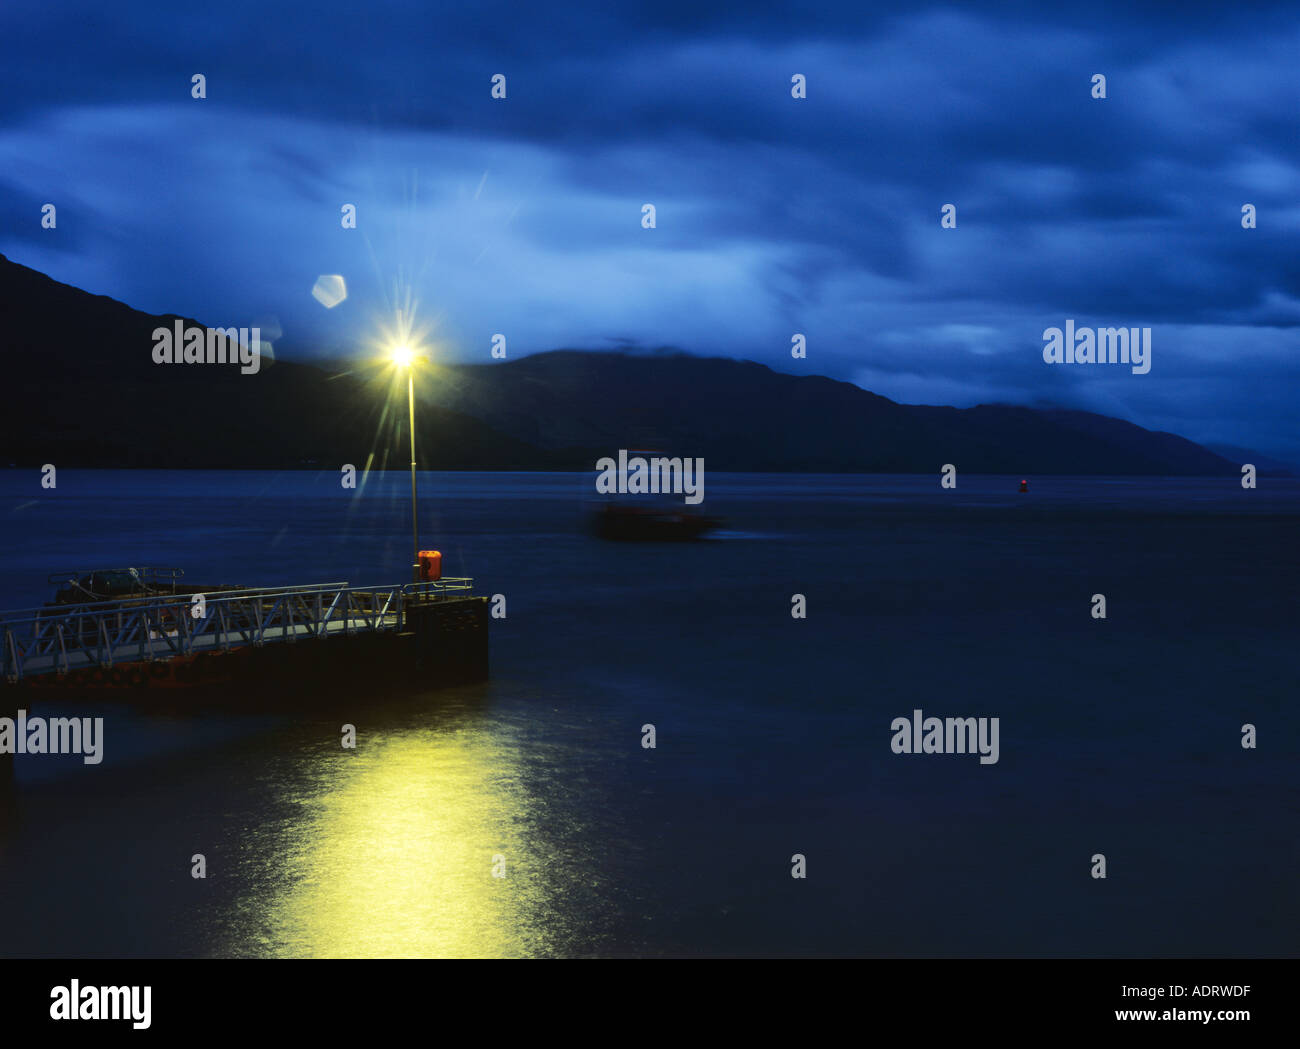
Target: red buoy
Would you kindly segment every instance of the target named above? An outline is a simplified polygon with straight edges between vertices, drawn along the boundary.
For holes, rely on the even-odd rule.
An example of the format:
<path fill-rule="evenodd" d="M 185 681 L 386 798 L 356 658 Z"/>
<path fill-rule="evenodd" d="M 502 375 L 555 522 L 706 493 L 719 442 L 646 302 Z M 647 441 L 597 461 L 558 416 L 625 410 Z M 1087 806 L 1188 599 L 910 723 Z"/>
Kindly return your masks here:
<path fill-rule="evenodd" d="M 1027 480 L 1023 479 L 1020 483 L 1019 490 L 1021 492 L 1027 492 Z"/>

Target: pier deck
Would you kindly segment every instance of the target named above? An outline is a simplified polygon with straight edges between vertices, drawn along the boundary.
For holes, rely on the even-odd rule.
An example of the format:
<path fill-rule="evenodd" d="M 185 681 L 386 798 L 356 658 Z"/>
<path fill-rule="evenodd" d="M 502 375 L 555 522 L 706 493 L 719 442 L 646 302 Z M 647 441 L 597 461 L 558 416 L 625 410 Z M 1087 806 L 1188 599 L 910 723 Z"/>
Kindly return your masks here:
<path fill-rule="evenodd" d="M 420 639 L 422 650 L 436 645 L 435 635 L 442 624 L 477 625 L 484 631 L 484 662 L 486 657 L 486 621 L 468 578 L 448 578 L 434 582 L 352 587 L 347 582 L 245 590 L 224 590 L 113 601 L 58 605 L 0 613 L 0 678 L 12 685 L 47 678 L 71 678 L 83 684 L 139 685 L 173 676 L 165 667 L 184 668 L 210 654 L 331 639 L 395 635 Z"/>

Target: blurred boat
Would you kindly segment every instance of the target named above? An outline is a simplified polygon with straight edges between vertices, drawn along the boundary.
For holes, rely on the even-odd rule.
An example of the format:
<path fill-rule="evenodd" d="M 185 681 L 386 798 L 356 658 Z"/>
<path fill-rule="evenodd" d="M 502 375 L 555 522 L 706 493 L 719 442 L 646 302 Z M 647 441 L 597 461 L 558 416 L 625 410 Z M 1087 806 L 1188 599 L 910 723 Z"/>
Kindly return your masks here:
<path fill-rule="evenodd" d="M 593 530 L 600 538 L 623 541 L 680 541 L 696 539 L 720 525 L 719 519 L 694 511 L 610 503 L 595 511 L 592 517 Z"/>

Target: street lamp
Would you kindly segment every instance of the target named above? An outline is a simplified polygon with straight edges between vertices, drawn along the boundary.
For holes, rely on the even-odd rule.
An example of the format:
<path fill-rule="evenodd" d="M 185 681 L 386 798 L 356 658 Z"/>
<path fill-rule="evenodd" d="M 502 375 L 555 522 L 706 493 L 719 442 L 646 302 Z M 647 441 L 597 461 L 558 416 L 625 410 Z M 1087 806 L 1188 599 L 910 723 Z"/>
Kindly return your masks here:
<path fill-rule="evenodd" d="M 408 423 L 410 432 L 412 523 L 413 557 L 413 582 L 420 583 L 416 465 L 414 426 L 413 376 L 414 372 L 415 353 L 409 345 L 403 343 L 394 347 L 391 353 L 391 358 L 396 367 L 406 369 L 408 381 Z"/>

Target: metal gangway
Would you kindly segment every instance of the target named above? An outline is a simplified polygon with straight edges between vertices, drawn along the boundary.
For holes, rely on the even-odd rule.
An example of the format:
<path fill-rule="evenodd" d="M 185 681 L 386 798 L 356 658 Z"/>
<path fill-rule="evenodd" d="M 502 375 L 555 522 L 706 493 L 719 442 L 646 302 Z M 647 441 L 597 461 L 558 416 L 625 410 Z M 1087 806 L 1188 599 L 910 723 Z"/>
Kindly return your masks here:
<path fill-rule="evenodd" d="M 472 591 L 472 578 L 447 577 L 437 581 L 354 588 L 345 582 L 274 588 L 216 591 L 60 605 L 0 613 L 0 677 L 11 683 L 38 675 L 63 674 L 83 668 L 111 668 L 118 663 L 150 662 L 206 652 L 316 638 L 385 631 L 405 632 L 408 609 Z"/>

